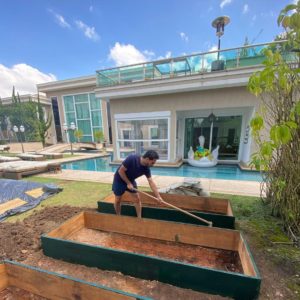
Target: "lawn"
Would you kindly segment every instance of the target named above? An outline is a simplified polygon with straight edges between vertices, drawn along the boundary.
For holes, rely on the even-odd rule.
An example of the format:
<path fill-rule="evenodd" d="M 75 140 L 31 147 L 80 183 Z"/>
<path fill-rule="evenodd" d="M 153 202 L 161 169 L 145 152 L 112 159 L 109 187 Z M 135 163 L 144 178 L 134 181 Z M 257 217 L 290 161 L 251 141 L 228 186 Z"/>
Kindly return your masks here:
<path fill-rule="evenodd" d="M 215 197 L 226 198 L 230 200 L 236 220 L 236 229 L 241 230 L 246 237 L 251 250 L 260 269 L 264 268 L 263 281 L 263 289 L 270 290 L 272 287 L 265 288 L 264 285 L 268 285 L 268 279 L 266 273 L 280 272 L 284 272 L 283 281 L 283 285 L 291 290 L 296 300 L 300 294 L 300 249 L 293 245 L 283 230 L 281 220 L 270 215 L 270 208 L 262 202 L 260 198 L 252 197 L 230 195 L 214 194 Z M 84 207 L 97 208 L 97 202 L 111 193 L 111 185 L 91 182 L 79 182 L 45 178 L 39 177 L 31 177 L 26 180 L 42 183 L 53 183 L 64 189 L 62 192 L 45 200 L 34 209 L 16 216 L 8 218 L 7 221 L 11 222 L 20 221 L 29 216 L 35 211 L 43 208 L 47 206 L 67 205 Z M 270 285 L 274 285 L 274 278 L 269 277 Z"/>

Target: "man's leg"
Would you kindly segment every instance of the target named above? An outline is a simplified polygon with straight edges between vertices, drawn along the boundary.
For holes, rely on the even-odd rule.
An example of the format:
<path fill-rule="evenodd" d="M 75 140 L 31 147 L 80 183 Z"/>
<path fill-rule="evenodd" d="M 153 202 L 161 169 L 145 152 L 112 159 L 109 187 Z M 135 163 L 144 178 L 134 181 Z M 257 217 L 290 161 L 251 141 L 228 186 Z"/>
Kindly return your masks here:
<path fill-rule="evenodd" d="M 122 195 L 120 196 L 115 195 L 115 199 L 114 206 L 116 214 L 119 215 L 121 214 L 121 201 Z"/>
<path fill-rule="evenodd" d="M 141 218 L 142 214 L 142 208 L 141 201 L 140 197 L 138 193 L 132 193 L 132 196 L 135 202 L 135 207 L 138 218 Z"/>

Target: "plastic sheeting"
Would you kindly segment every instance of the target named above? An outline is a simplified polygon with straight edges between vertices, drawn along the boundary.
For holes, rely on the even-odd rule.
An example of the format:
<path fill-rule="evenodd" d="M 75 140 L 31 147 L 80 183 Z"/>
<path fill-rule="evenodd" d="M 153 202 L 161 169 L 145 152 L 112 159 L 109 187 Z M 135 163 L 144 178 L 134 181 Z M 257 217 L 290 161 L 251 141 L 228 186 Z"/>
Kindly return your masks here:
<path fill-rule="evenodd" d="M 26 211 L 36 206 L 43 200 L 54 194 L 59 193 L 63 189 L 51 184 L 42 184 L 38 183 L 19 180 L 0 179 L 0 206 L 4 206 L 14 199 L 20 199 L 27 202 L 20 206 L 7 210 L 4 212 L 0 213 L 0 221 L 2 221 L 9 216 Z M 29 195 L 31 191 L 36 189 L 41 189 L 41 191 L 36 198 L 33 192 L 31 196 Z"/>

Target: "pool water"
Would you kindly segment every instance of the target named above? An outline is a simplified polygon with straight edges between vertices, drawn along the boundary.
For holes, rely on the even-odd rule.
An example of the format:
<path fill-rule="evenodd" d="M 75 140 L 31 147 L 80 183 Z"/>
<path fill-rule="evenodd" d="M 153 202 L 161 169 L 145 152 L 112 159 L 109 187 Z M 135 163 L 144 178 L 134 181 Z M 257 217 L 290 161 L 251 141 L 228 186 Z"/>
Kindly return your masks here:
<path fill-rule="evenodd" d="M 206 178 L 221 179 L 234 180 L 257 181 L 261 181 L 261 176 L 259 172 L 247 171 L 242 171 L 238 166 L 234 165 L 218 165 L 214 167 L 210 168 L 199 168 L 190 166 L 185 164 L 178 168 L 156 167 L 151 168 L 151 173 L 154 175 L 175 176 L 186 177 L 195 177 Z M 76 170 L 99 171 L 100 172 L 115 172 L 119 166 L 111 166 L 108 164 L 112 161 L 110 156 L 101 158 L 82 160 L 78 161 L 64 164 L 62 166 L 63 169 Z"/>

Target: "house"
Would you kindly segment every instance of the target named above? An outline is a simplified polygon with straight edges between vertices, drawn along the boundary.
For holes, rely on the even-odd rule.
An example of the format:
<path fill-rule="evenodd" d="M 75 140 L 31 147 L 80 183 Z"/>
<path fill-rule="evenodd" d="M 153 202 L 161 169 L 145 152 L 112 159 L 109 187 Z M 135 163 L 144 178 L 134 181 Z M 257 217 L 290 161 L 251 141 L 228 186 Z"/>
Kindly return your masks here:
<path fill-rule="evenodd" d="M 113 142 L 115 161 L 120 161 L 130 153 L 142 153 L 149 149 L 156 149 L 160 156 L 160 161 L 168 165 L 173 165 L 187 158 L 190 147 L 197 149 L 199 136 L 204 136 L 205 142 L 204 147 L 212 150 L 219 145 L 219 162 L 248 164 L 251 155 L 255 150 L 255 145 L 251 138 L 250 129 L 250 121 L 260 105 L 260 100 L 248 92 L 247 87 L 249 77 L 255 72 L 262 69 L 262 63 L 265 58 L 262 50 L 266 48 L 273 49 L 280 48 L 280 42 L 274 42 L 265 44 L 246 46 L 218 51 L 197 54 L 96 71 L 96 76 L 91 76 L 42 84 L 38 84 L 38 90 L 45 93 L 52 103 L 57 103 L 60 123 L 74 121 L 84 132 L 85 141 L 94 141 L 93 130 L 103 128 L 106 139 Z"/>
<path fill-rule="evenodd" d="M 96 79 L 96 75 L 77 78 L 40 84 L 37 85 L 38 91 L 45 93 L 52 106 L 53 114 L 55 122 L 56 138 L 56 142 L 66 142 L 75 141 L 74 135 L 69 132 L 68 135 L 63 129 L 63 124 L 67 124 L 68 127 L 73 122 L 78 129 L 82 130 L 83 136 L 81 139 L 82 142 L 96 142 L 95 133 L 97 131 L 102 131 L 104 135 L 105 140 L 109 142 L 109 125 L 110 121 L 107 117 L 109 108 L 106 102 L 101 99 L 95 97 Z"/>

